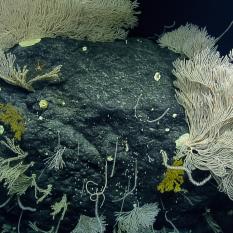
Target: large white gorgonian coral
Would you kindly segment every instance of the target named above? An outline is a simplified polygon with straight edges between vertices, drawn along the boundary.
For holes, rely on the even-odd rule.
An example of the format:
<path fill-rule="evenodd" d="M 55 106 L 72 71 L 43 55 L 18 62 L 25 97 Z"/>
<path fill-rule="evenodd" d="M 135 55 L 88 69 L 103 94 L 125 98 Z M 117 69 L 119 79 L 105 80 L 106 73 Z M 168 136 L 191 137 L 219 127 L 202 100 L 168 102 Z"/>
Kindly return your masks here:
<path fill-rule="evenodd" d="M 206 49 L 201 52 L 189 60 L 177 59 L 174 63 L 174 68 L 173 73 L 177 79 L 174 83 L 177 88 L 177 98 L 179 102 L 184 108 L 186 113 L 189 130 L 189 137 L 185 144 L 177 151 L 177 157 L 185 157 L 184 167 L 191 169 L 209 170 L 218 183 L 220 189 L 227 193 L 230 198 L 233 199 L 233 181 L 232 177 L 233 171 L 233 97 L 232 93 L 233 85 L 233 66 L 229 61 L 229 57 L 220 57 L 219 53 Z"/>
<path fill-rule="evenodd" d="M 137 2 L 128 0 L 48 0 L 0 0 L 0 48 L 5 49 L 9 48 L 19 43 L 24 46 L 38 42 L 41 38 L 61 36 L 77 39 L 86 39 L 92 41 L 111 41 L 115 39 L 119 39 L 125 38 L 127 32 L 126 30 L 133 27 L 137 22 L 135 9 L 137 6 Z"/>
<path fill-rule="evenodd" d="M 197 26 L 193 24 L 188 23 L 185 25 L 183 25 L 176 29 L 170 32 L 167 32 L 160 36 L 158 40 L 159 45 L 162 47 L 166 47 L 174 52 L 178 53 L 183 54 L 189 58 L 191 58 L 196 54 L 200 52 L 208 47 L 209 49 L 216 50 L 216 40 L 215 38 L 208 35 L 207 30 L 204 28 L 200 28 Z"/>
<path fill-rule="evenodd" d="M 164 34 L 159 40 L 160 46 L 167 47 L 173 51 L 186 55 L 185 59 L 177 59 L 173 64 L 174 68 L 173 73 L 177 78 L 174 83 L 176 88 L 176 93 L 178 101 L 185 109 L 186 116 L 189 129 L 189 133 L 182 137 L 178 142 L 176 159 L 184 158 L 184 163 L 182 167 L 172 167 L 167 164 L 167 157 L 166 152 L 162 151 L 164 162 L 167 167 L 175 169 L 182 169 L 186 171 L 189 177 L 190 181 L 196 185 L 202 185 L 207 182 L 212 175 L 217 182 L 220 190 L 224 192 L 233 200 L 233 97 L 232 93 L 233 87 L 233 77 L 232 50 L 227 56 L 223 57 L 217 52 L 215 44 L 227 31 L 233 25 L 232 21 L 228 27 L 221 36 L 216 39 L 208 35 L 206 29 L 200 29 L 194 25 L 188 24 L 168 33 Z M 191 174 L 194 169 L 209 171 L 211 175 L 199 183 L 193 179 Z"/>

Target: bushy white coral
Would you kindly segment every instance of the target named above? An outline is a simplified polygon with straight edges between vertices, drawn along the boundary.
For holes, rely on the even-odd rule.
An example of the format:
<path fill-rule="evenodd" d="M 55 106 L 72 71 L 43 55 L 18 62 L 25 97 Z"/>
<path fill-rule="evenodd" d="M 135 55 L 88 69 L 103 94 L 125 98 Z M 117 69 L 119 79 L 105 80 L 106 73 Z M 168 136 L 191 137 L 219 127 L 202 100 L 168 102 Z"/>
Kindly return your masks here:
<path fill-rule="evenodd" d="M 195 54 L 199 53 L 205 49 L 208 48 L 212 50 L 216 50 L 216 39 L 208 34 L 206 29 L 204 28 L 200 28 L 197 26 L 193 24 L 188 23 L 185 25 L 183 25 L 176 29 L 170 32 L 164 33 L 158 40 L 159 45 L 162 47 L 167 47 L 171 50 L 177 53 L 183 54 L 189 58 L 192 58 Z"/>
<path fill-rule="evenodd" d="M 132 2 L 128 0 L 48 0 L 0 0 L 0 48 L 4 49 L 9 48 L 19 43 L 25 45 L 40 41 L 40 38 L 62 36 L 77 39 L 86 39 L 92 41 L 110 41 L 119 38 L 124 38 L 126 35 L 126 29 L 133 27 L 136 24 L 135 9 L 137 5 L 136 1 Z"/>

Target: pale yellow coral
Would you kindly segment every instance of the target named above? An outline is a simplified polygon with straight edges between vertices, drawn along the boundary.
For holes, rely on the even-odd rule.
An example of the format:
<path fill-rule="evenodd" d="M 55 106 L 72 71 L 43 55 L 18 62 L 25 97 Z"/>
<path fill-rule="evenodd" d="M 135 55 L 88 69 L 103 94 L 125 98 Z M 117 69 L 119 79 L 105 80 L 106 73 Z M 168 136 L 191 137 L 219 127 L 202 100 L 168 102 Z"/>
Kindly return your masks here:
<path fill-rule="evenodd" d="M 180 192 L 181 190 L 181 186 L 184 182 L 184 170 L 181 170 L 167 169 L 166 174 L 165 172 L 164 178 L 161 182 L 157 187 L 157 190 L 162 193 L 167 192 L 173 191 L 174 192 Z M 174 160 L 172 167 L 173 166 L 181 166 L 183 165 L 183 161 L 181 160 Z"/>

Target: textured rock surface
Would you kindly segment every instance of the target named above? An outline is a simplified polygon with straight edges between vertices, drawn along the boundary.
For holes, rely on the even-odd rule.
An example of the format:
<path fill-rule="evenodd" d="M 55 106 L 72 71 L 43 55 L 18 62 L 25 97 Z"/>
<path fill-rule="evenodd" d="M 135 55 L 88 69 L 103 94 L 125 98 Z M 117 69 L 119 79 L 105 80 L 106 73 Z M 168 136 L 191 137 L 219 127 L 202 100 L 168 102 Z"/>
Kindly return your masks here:
<path fill-rule="evenodd" d="M 172 157 L 175 149 L 175 140 L 181 135 L 187 131 L 183 110 L 178 104 L 175 98 L 175 91 L 173 85 L 172 62 L 176 59 L 176 55 L 158 47 L 154 42 L 142 39 L 132 39 L 110 43 L 93 43 L 59 39 L 48 39 L 35 46 L 27 48 L 14 47 L 11 51 L 17 58 L 17 62 L 20 66 L 27 65 L 31 71 L 31 75 L 50 70 L 54 66 L 63 64 L 61 82 L 51 84 L 41 83 L 34 93 L 28 93 L 23 90 L 1 82 L 0 101 L 6 103 L 11 103 L 19 108 L 26 118 L 26 132 L 21 143 L 22 148 L 29 153 L 28 160 L 36 162 L 30 171 L 40 176 L 38 184 L 44 188 L 47 184 L 53 184 L 53 193 L 41 204 L 37 206 L 33 196 L 33 192 L 29 191 L 21 198 L 24 204 L 37 208 L 36 212 L 30 213 L 24 212 L 21 224 L 21 232 L 28 232 L 28 221 L 36 221 L 44 229 L 49 229 L 52 225 L 56 225 L 57 220 L 52 221 L 50 205 L 61 199 L 63 193 L 67 194 L 70 205 L 63 221 L 59 232 L 70 232 L 75 226 L 81 213 L 90 216 L 95 216 L 95 203 L 91 201 L 84 187 L 85 182 L 89 180 L 96 182 L 100 188 L 104 185 L 104 170 L 106 158 L 114 157 L 117 142 L 117 156 L 114 176 L 110 178 L 113 162 L 108 162 L 108 184 L 105 194 L 105 201 L 103 207 L 99 209 L 99 213 L 106 216 L 109 227 L 108 232 L 112 232 L 115 211 L 120 211 L 121 202 L 111 202 L 122 197 L 129 182 L 132 189 L 134 181 L 135 160 L 138 165 L 138 180 L 136 190 L 125 200 L 124 210 L 131 210 L 135 203 L 143 204 L 153 202 L 159 202 L 161 210 L 154 227 L 159 230 L 164 226 L 171 228 L 170 224 L 165 221 L 164 214 L 166 210 L 169 218 L 181 232 L 211 232 L 202 214 L 210 207 L 212 215 L 222 227 L 229 228 L 231 216 L 227 214 L 233 206 L 226 196 L 218 192 L 213 182 L 203 187 L 198 188 L 190 185 L 187 179 L 184 188 L 189 190 L 185 193 L 178 193 L 160 194 L 155 188 L 161 180 L 165 169 L 159 152 L 163 148 Z M 54 154 L 58 141 L 58 132 L 60 132 L 61 146 L 66 148 L 63 157 L 66 166 L 59 171 L 46 169 L 44 160 Z M 13 198 L 8 205 L 1 210 L 0 222 L 16 225 L 21 212 L 16 202 Z M 40 110 L 38 103 L 43 99 L 47 100 L 49 104 L 47 110 Z M 161 77 L 158 82 L 154 78 L 155 72 L 160 72 Z M 166 115 L 156 122 L 148 122 L 161 116 L 166 111 Z M 1 202 L 5 201 L 4 190 L 1 190 Z M 42 70 L 37 70 L 39 64 Z"/>

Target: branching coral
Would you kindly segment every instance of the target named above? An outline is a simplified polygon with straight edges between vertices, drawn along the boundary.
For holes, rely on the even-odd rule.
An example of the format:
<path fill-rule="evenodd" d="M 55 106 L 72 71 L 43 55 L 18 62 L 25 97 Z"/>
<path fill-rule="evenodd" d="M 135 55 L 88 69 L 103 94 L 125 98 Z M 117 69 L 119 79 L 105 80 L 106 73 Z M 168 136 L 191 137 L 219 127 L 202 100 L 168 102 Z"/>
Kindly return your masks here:
<path fill-rule="evenodd" d="M 19 146 L 15 144 L 14 140 L 7 138 L 6 137 L 5 141 L 1 141 L 1 144 L 8 148 L 12 152 L 16 155 L 15 156 L 6 158 L 0 157 L 0 168 L 1 166 L 0 175 L 0 182 L 3 182 L 4 188 L 5 186 L 8 192 L 8 195 L 13 196 L 15 194 L 19 196 L 24 194 L 29 187 L 34 187 L 35 195 L 36 200 L 37 198 L 37 203 L 41 202 L 47 196 L 51 193 L 52 187 L 51 185 L 48 185 L 47 189 L 43 189 L 38 186 L 36 182 L 36 175 L 32 174 L 31 176 L 27 176 L 25 173 L 32 165 L 33 167 L 34 162 L 30 162 L 29 164 L 24 164 L 24 159 L 27 157 L 28 153 L 24 152 Z M 42 193 L 40 197 L 38 197 L 38 193 Z"/>
<path fill-rule="evenodd" d="M 0 51 L 0 78 L 4 80 L 6 82 L 15 86 L 18 86 L 27 90 L 28 91 L 34 91 L 33 85 L 38 82 L 41 81 L 55 81 L 59 79 L 60 70 L 62 66 L 60 65 L 57 66 L 50 71 L 46 73 L 41 75 L 37 75 L 36 77 L 29 79 L 28 77 L 28 73 L 29 71 L 26 66 L 22 68 L 15 64 L 16 56 L 10 53 L 6 54 L 1 50 Z"/>

